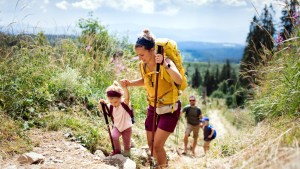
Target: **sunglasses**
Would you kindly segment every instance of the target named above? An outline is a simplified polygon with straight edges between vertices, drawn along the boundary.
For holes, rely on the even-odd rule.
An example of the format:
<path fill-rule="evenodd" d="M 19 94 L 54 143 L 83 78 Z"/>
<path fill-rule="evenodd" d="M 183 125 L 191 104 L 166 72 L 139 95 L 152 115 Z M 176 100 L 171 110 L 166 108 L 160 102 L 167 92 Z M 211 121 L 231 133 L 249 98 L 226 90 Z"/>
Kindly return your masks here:
<path fill-rule="evenodd" d="M 192 101 L 196 101 L 194 100 L 188 100 L 191 102 Z"/>

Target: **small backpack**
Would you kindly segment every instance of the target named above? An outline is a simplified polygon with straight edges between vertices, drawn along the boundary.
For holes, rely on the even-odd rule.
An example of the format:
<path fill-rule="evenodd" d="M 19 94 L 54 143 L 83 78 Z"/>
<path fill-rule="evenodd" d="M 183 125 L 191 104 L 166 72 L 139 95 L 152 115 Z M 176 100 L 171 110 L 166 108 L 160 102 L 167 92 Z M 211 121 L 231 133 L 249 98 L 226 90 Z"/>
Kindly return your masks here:
<path fill-rule="evenodd" d="M 178 86 L 177 85 L 178 90 L 182 92 L 188 85 L 186 76 L 185 75 L 185 71 L 182 64 L 182 59 L 180 53 L 180 52 L 177 47 L 177 43 L 173 40 L 165 38 L 159 38 L 155 40 L 155 46 L 157 50 L 157 45 L 161 45 L 163 47 L 164 51 L 164 56 L 166 56 L 171 60 L 173 61 L 176 66 L 182 77 L 182 84 Z"/>
<path fill-rule="evenodd" d="M 126 104 L 123 102 L 121 102 L 122 107 L 127 111 L 131 118 L 132 122 L 133 125 L 135 123 L 134 118 L 134 116 L 133 109 L 130 109 L 127 104 Z M 113 111 L 113 107 L 114 106 L 110 105 L 109 112 L 109 118 L 110 116 L 113 123 L 114 123 L 114 120 L 112 115 Z"/>

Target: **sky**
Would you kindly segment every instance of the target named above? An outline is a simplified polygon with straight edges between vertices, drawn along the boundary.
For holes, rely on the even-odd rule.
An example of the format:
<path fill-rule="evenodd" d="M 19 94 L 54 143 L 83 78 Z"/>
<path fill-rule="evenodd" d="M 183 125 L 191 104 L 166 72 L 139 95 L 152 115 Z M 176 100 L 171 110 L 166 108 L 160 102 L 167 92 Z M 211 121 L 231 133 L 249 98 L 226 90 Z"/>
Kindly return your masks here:
<path fill-rule="evenodd" d="M 53 34 L 74 34 L 78 35 L 80 32 L 77 25 L 80 18 L 88 18 L 90 12 L 93 13 L 94 18 L 98 18 L 102 25 L 106 26 L 110 33 L 120 37 L 128 36 L 130 41 L 134 41 L 141 33 L 143 29 L 148 28 L 157 37 L 171 38 L 177 41 L 198 41 L 207 42 L 230 43 L 244 44 L 249 30 L 250 23 L 254 15 L 260 14 L 265 4 L 272 3 L 275 9 L 277 19 L 281 14 L 280 12 L 283 7 L 282 0 L 0 0 L 0 31 L 15 33 L 19 31 L 30 33 L 36 33 L 40 31 Z"/>

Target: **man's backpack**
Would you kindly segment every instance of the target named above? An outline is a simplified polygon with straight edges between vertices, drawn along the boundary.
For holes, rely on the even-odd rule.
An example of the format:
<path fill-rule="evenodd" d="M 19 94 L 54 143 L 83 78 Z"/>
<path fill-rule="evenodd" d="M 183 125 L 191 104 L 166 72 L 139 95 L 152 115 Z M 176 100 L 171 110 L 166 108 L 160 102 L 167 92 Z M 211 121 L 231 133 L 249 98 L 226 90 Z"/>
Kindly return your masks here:
<path fill-rule="evenodd" d="M 132 122 L 133 125 L 135 123 L 134 118 L 134 114 L 133 109 L 130 109 L 127 104 L 126 104 L 123 102 L 121 102 L 122 107 L 127 111 L 131 118 Z M 114 106 L 110 105 L 109 114 L 108 114 L 111 118 L 111 119 L 114 124 L 114 120 L 112 115 L 113 111 L 113 107 Z"/>
<path fill-rule="evenodd" d="M 182 81 L 181 85 L 177 86 L 178 90 L 182 92 L 188 85 L 186 76 L 185 75 L 185 71 L 182 64 L 182 59 L 179 50 L 177 49 L 177 45 L 175 41 L 170 39 L 164 38 L 159 38 L 155 40 L 155 45 L 156 49 L 158 44 L 159 45 L 163 46 L 164 50 L 164 56 L 166 56 L 174 62 L 176 66 L 182 77 Z"/>

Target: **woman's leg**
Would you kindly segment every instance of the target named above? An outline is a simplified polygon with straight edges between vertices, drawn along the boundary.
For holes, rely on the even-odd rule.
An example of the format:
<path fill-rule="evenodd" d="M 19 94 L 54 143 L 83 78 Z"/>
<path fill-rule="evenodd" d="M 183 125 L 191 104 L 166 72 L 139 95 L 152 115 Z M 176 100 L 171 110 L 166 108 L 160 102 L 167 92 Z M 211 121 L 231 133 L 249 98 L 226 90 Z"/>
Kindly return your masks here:
<path fill-rule="evenodd" d="M 158 166 L 162 168 L 165 167 L 167 167 L 167 160 L 166 153 L 164 147 L 164 145 L 166 141 L 171 133 L 163 130 L 159 128 L 158 128 L 155 134 L 154 141 L 154 151 L 157 157 L 156 159 L 157 159 Z"/>
<path fill-rule="evenodd" d="M 150 151 L 152 150 L 152 131 L 146 131 L 147 139 L 148 146 Z M 154 150 L 153 155 L 153 157 L 156 158 L 156 154 L 154 149 L 153 152 Z"/>
<path fill-rule="evenodd" d="M 116 127 L 113 127 L 112 133 L 112 137 L 115 150 L 116 155 L 117 154 L 120 154 L 121 152 L 121 148 L 119 138 L 121 135 L 121 134 Z"/>

